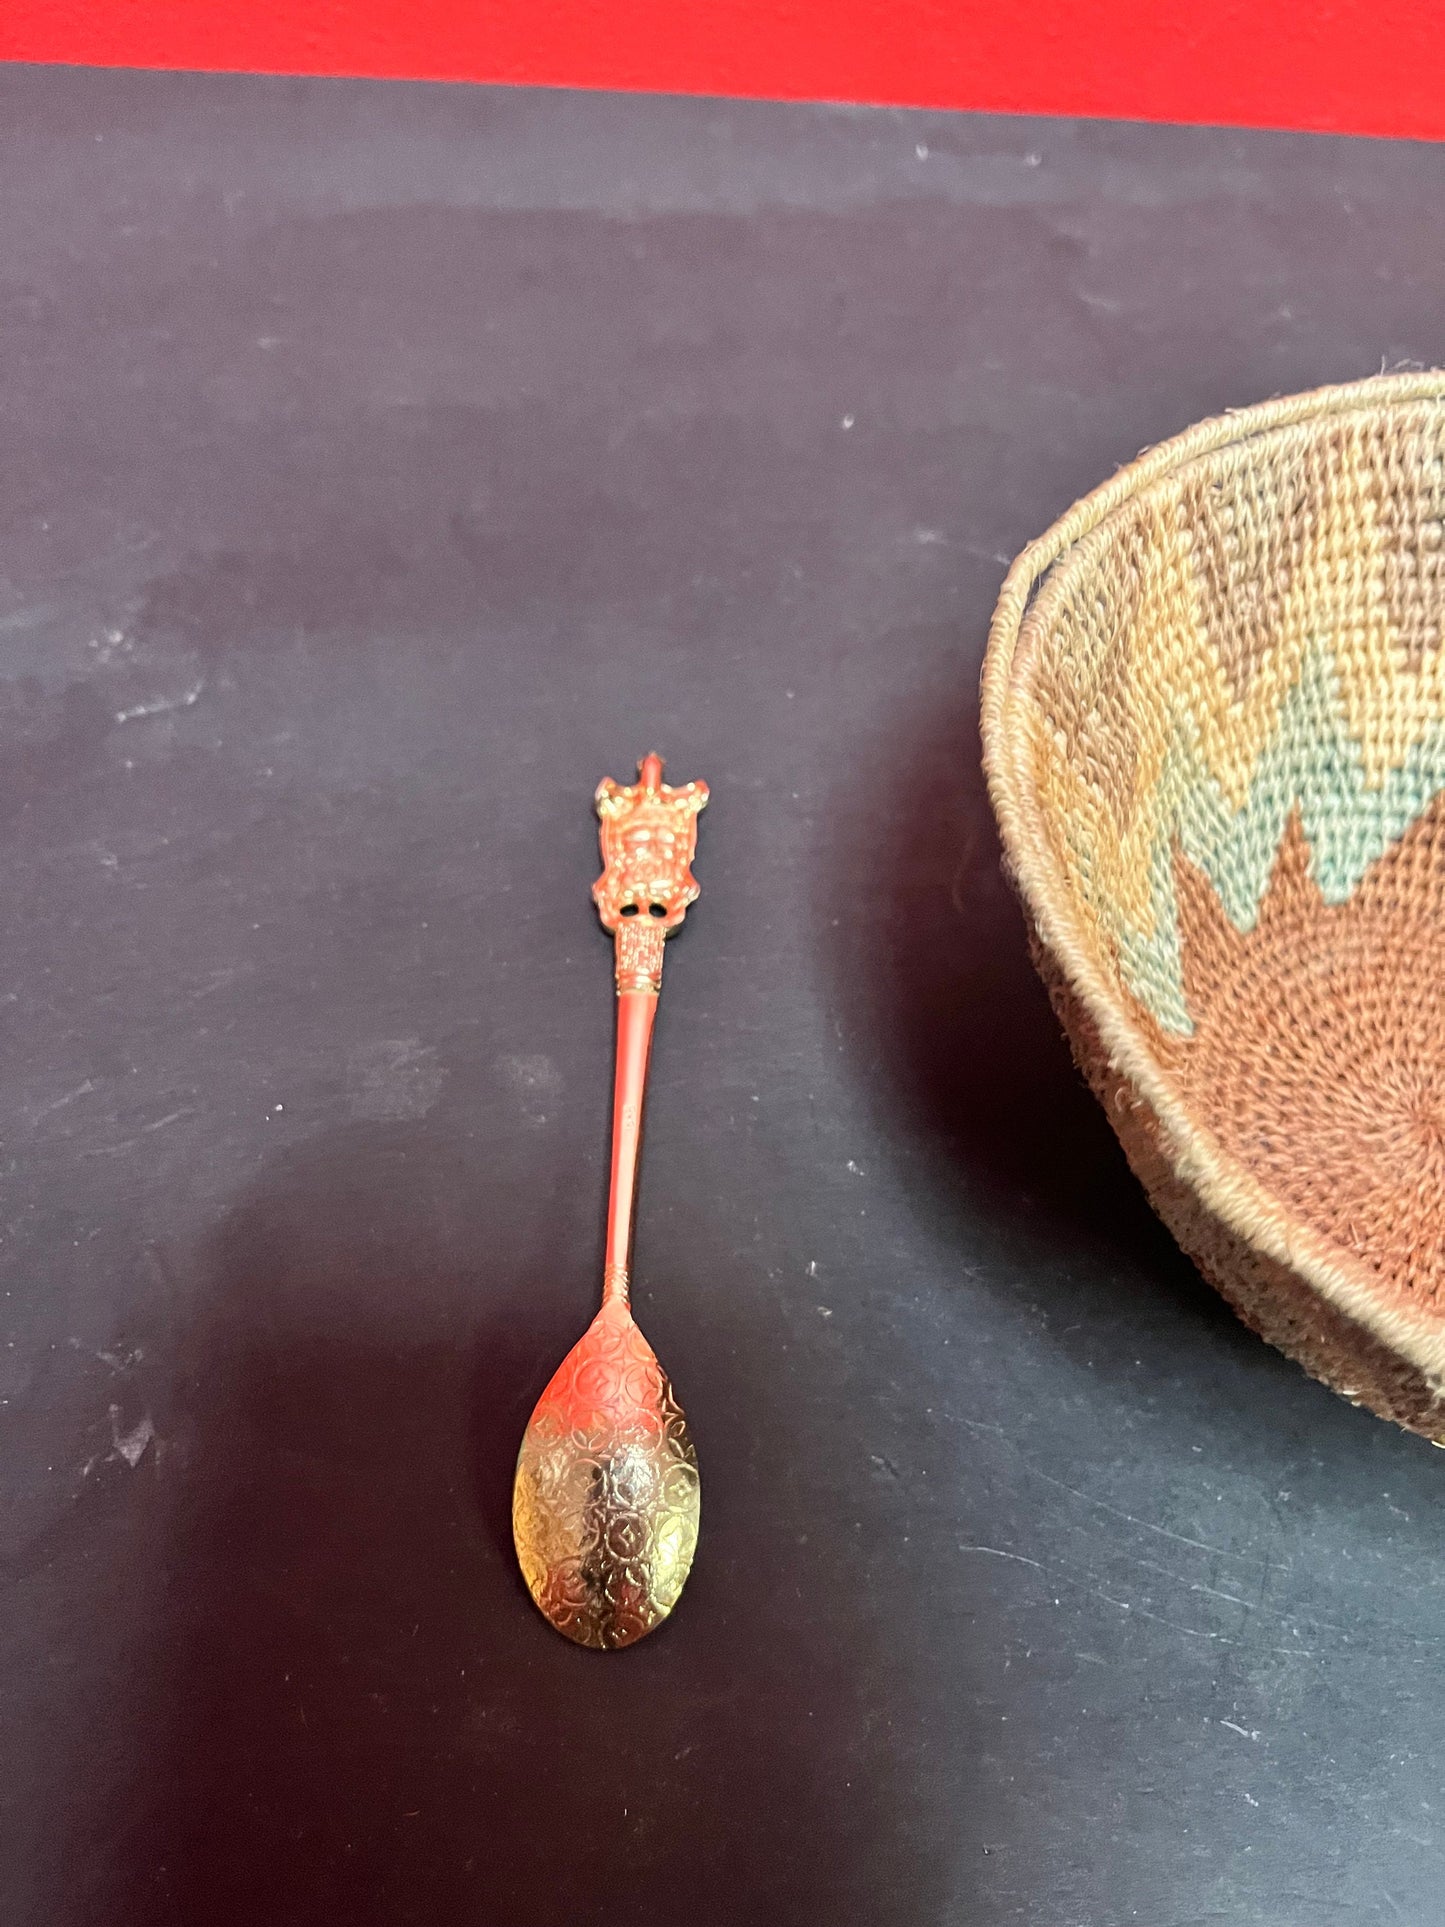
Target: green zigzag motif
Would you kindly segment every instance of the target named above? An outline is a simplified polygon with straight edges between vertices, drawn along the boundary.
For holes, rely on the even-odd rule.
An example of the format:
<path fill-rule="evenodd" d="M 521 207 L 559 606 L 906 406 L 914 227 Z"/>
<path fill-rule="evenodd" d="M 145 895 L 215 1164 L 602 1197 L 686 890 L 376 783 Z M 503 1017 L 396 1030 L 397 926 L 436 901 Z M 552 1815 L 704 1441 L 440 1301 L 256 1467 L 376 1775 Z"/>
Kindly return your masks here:
<path fill-rule="evenodd" d="M 1307 652 L 1298 680 L 1284 699 L 1275 736 L 1260 758 L 1244 806 L 1235 811 L 1204 760 L 1194 717 L 1180 717 L 1160 779 L 1159 828 L 1149 859 L 1153 934 L 1128 926 L 1101 902 L 1094 909 L 1112 926 L 1123 980 L 1167 1030 L 1188 1036 L 1194 1028 L 1185 999 L 1172 854 L 1175 844 L 1213 884 L 1232 923 L 1243 933 L 1254 927 L 1291 809 L 1298 806 L 1314 877 L 1327 903 L 1341 904 L 1349 899 L 1368 868 L 1404 833 L 1445 786 L 1445 721 L 1435 723 L 1380 785 L 1367 783 L 1362 750 L 1346 729 L 1333 654 L 1322 642 Z M 1090 896 L 1090 853 L 1076 842 L 1071 850 L 1082 888 Z"/>

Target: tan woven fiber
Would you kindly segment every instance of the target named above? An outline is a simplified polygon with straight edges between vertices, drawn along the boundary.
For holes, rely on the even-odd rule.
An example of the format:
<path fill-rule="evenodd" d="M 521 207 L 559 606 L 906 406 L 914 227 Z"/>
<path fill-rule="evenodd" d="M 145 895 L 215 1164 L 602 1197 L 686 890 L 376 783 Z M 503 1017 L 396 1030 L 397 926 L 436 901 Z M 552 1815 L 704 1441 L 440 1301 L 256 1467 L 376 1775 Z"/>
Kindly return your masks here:
<path fill-rule="evenodd" d="M 1211 1280 L 1258 1331 L 1350 1398 L 1445 1442 L 1445 372 L 1377 378 L 1239 411 L 1152 450 L 1078 504 L 1012 566 L 994 615 L 984 675 L 983 730 L 987 775 L 1009 866 L 1032 923 L 1038 960 L 1079 1058 L 1161 1216 Z"/>

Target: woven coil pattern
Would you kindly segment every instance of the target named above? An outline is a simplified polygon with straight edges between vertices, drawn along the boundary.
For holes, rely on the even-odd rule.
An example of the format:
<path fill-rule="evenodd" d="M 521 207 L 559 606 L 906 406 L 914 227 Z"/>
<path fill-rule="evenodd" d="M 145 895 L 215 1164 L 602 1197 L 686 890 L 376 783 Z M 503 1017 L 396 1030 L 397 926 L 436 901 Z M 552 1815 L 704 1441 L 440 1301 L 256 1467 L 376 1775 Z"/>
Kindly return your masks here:
<path fill-rule="evenodd" d="M 1079 505 L 1014 565 L 995 616 L 985 677 L 984 751 L 1007 858 L 1035 927 L 1038 958 L 1079 1057 L 1161 1214 L 1212 1279 L 1260 1331 L 1348 1395 L 1432 1436 L 1445 1436 L 1445 500 L 1445 374 L 1371 380 L 1240 412 L 1155 449 Z"/>

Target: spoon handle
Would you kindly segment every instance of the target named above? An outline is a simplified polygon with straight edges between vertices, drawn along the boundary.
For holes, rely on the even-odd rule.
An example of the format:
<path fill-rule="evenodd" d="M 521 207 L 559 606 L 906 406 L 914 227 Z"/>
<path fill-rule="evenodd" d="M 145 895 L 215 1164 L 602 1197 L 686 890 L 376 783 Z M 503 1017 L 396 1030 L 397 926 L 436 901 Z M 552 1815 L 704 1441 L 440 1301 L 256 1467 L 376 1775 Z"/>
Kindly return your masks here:
<path fill-rule="evenodd" d="M 592 890 L 603 925 L 614 934 L 618 1006 L 610 1194 L 602 1303 L 628 1303 L 632 1237 L 644 1098 L 666 939 L 679 925 L 700 891 L 690 865 L 696 849 L 697 816 L 709 798 L 706 784 L 695 782 L 676 789 L 662 783 L 663 761 L 653 753 L 642 759 L 636 784 L 624 786 L 605 778 L 596 795 L 604 870 Z"/>
<path fill-rule="evenodd" d="M 619 988 L 610 1188 L 604 1274 L 603 1303 L 620 1300 L 624 1306 L 628 1303 L 632 1233 L 640 1149 L 642 1116 L 654 1021 L 659 994 L 655 989 Z"/>

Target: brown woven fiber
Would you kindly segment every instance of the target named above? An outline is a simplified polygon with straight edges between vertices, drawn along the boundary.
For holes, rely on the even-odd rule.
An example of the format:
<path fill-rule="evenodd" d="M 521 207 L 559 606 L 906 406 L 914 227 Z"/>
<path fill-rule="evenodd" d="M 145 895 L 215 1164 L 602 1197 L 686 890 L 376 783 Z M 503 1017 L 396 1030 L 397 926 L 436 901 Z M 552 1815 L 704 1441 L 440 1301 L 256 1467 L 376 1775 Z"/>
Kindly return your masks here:
<path fill-rule="evenodd" d="M 1014 563 L 995 613 L 984 676 L 984 759 L 1008 862 L 1032 922 L 1037 959 L 1079 1059 L 1161 1216 L 1207 1276 L 1256 1330 L 1353 1401 L 1445 1443 L 1445 372 L 1385 377 L 1267 404 L 1204 424 L 1148 453 L 1081 502 Z"/>

